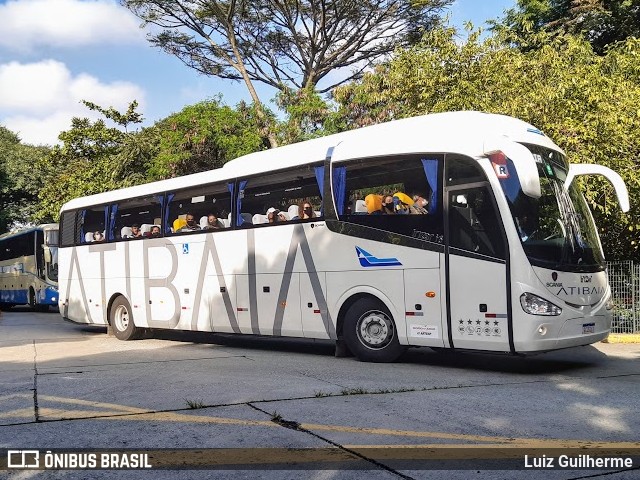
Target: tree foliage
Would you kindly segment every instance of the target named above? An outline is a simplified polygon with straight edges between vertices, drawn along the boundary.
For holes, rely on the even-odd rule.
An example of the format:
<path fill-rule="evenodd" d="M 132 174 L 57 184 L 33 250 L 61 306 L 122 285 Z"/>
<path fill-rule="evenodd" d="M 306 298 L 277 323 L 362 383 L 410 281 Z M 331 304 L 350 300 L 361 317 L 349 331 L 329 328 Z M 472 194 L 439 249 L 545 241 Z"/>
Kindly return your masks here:
<path fill-rule="evenodd" d="M 508 10 L 501 22 L 496 22 L 496 26 L 508 27 L 525 45 L 531 33 L 543 31 L 559 34 L 571 34 L 584 36 L 591 44 L 596 52 L 603 54 L 608 45 L 633 37 L 640 37 L 640 0 L 518 0 L 516 7 Z"/>
<path fill-rule="evenodd" d="M 74 117 L 70 130 L 62 132 L 58 137 L 63 144 L 54 146 L 49 156 L 41 162 L 40 166 L 45 173 L 47 180 L 40 189 L 38 218 L 58 218 L 59 210 L 63 203 L 77 197 L 137 184 L 146 181 L 145 165 L 150 155 L 151 147 L 138 144 L 135 148 L 133 144 L 142 137 L 133 132 L 123 131 L 116 127 L 108 127 L 104 119 L 93 121 L 87 118 Z M 136 111 L 137 102 L 133 101 L 125 113 L 121 113 L 112 108 L 105 109 L 85 100 L 84 104 L 91 110 L 97 111 L 116 124 L 125 129 L 131 124 L 139 124 L 143 119 Z"/>
<path fill-rule="evenodd" d="M 632 209 L 628 215 L 623 215 L 615 203 L 613 190 L 604 181 L 594 178 L 585 182 L 586 196 L 594 212 L 608 258 L 640 258 L 637 230 L 640 226 L 640 176 L 637 171 L 640 154 L 640 139 L 634 134 L 640 127 L 640 63 L 640 41 L 631 39 L 610 49 L 605 56 L 597 55 L 587 41 L 573 36 L 547 37 L 544 47 L 526 52 L 513 47 L 498 34 L 482 41 L 479 32 L 471 33 L 465 42 L 458 42 L 453 29 L 438 29 L 427 34 L 419 45 L 399 52 L 391 61 L 379 66 L 360 81 L 337 89 L 334 94 L 339 105 L 343 124 L 353 127 L 367 125 L 391 119 L 436 112 L 456 110 L 478 110 L 509 115 L 520 118 L 540 128 L 565 150 L 571 163 L 596 163 L 608 166 L 622 175 L 630 189 Z"/>
<path fill-rule="evenodd" d="M 38 166 L 42 158 L 46 157 L 49 151 L 48 147 L 23 144 L 18 135 L 4 127 L 0 126 L 0 232 L 4 232 L 14 226 L 22 225 L 32 222 L 37 216 L 38 192 L 45 180 L 41 170 Z M 44 220 L 51 220 L 45 217 Z"/>
<path fill-rule="evenodd" d="M 73 118 L 71 129 L 60 133 L 61 145 L 57 145 L 38 163 L 48 180 L 32 191 L 40 191 L 37 219 L 57 218 L 61 205 L 74 198 L 176 176 L 190 174 L 217 168 L 233 158 L 269 147 L 266 136 L 258 125 L 255 109 L 242 104 L 235 109 L 222 105 L 215 99 L 187 107 L 147 128 L 137 130 L 130 128 L 142 122 L 142 115 L 136 111 L 138 102 L 132 102 L 124 114 L 112 108 L 104 108 L 87 101 L 83 102 L 89 109 L 100 112 L 105 118 L 92 121 L 87 118 Z M 108 127 L 106 121 L 110 121 L 118 126 Z"/>
<path fill-rule="evenodd" d="M 158 122 L 153 128 L 158 140 L 158 152 L 148 164 L 148 177 L 153 180 L 172 177 L 219 168 L 231 159 L 269 147 L 266 132 L 261 131 L 255 109 L 241 103 L 236 109 L 222 105 L 216 100 L 208 100 L 185 108 L 181 111 Z"/>

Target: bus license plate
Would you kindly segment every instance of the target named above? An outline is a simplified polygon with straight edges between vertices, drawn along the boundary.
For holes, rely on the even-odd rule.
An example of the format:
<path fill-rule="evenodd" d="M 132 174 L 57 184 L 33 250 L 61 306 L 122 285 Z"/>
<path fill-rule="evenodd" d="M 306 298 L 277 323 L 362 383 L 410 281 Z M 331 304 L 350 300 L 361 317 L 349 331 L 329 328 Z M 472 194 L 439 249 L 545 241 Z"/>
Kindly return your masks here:
<path fill-rule="evenodd" d="M 582 327 L 582 333 L 585 334 L 591 334 L 595 333 L 595 323 L 590 323 L 586 324 L 583 324 Z"/>

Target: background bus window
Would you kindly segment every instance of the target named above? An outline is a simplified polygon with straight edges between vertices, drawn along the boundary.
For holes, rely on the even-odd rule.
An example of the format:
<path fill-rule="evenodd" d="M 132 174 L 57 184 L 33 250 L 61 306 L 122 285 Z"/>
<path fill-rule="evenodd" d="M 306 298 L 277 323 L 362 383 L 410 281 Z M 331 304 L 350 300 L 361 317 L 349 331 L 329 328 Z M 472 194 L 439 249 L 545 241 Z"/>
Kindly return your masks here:
<path fill-rule="evenodd" d="M 265 176 L 251 178 L 238 183 L 242 188 L 238 200 L 238 213 L 237 224 L 243 228 L 272 223 L 296 222 L 311 221 L 322 218 L 321 205 L 322 201 L 316 171 L 317 166 L 309 165 Z M 304 218 L 304 207 L 306 203 L 310 207 L 309 218 Z"/>
<path fill-rule="evenodd" d="M 162 226 L 161 211 L 162 213 L 162 195 L 153 195 L 126 200 L 112 205 L 111 210 L 109 230 L 109 240 L 115 240 L 138 239 L 152 236 L 153 226 L 159 226 L 159 236 L 161 236 Z"/>
<path fill-rule="evenodd" d="M 35 247 L 35 232 L 31 231 L 5 240 L 0 241 L 0 261 L 12 260 L 34 255 Z"/>
<path fill-rule="evenodd" d="M 505 249 L 500 220 L 492 201 L 492 191 L 487 187 L 478 187 L 461 190 L 457 190 L 449 193 L 449 245 L 459 249 L 502 259 L 505 259 Z"/>
<path fill-rule="evenodd" d="M 83 244 L 106 241 L 106 226 L 108 218 L 108 206 L 100 206 L 84 209 L 79 211 L 79 235 L 77 239 L 77 244 Z"/>
<path fill-rule="evenodd" d="M 441 196 L 442 188 L 441 181 L 442 155 L 413 155 L 372 160 L 368 159 L 333 165 L 333 191 L 340 220 L 363 225 L 428 241 L 442 243 L 443 231 Z"/>
<path fill-rule="evenodd" d="M 231 203 L 231 196 L 227 183 L 196 187 L 168 194 L 169 206 L 166 212 L 165 225 L 166 234 L 177 233 L 187 233 L 205 230 L 210 231 L 222 230 L 230 227 Z M 194 225 L 187 226 L 186 219 L 188 215 L 192 215 L 194 219 Z M 213 215 L 216 221 L 209 225 L 208 220 L 209 215 Z"/>

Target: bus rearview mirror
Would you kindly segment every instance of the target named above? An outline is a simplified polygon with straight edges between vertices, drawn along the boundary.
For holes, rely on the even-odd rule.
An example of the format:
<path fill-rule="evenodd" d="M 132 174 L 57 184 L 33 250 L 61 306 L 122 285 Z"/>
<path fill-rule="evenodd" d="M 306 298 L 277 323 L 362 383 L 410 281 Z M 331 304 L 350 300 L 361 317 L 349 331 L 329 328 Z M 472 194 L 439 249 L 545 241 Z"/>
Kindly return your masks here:
<path fill-rule="evenodd" d="M 569 170 L 564 186 L 565 190 L 568 190 L 572 182 L 577 176 L 588 175 L 600 175 L 605 177 L 614 187 L 621 209 L 625 213 L 629 211 L 630 207 L 628 190 L 623 180 L 618 173 L 605 166 L 593 164 L 571 164 Z"/>
<path fill-rule="evenodd" d="M 541 194 L 540 179 L 538 172 L 536 160 L 530 150 L 523 145 L 512 141 L 506 138 L 503 137 L 484 142 L 484 154 L 488 156 L 501 152 L 513 162 L 523 193 L 532 198 L 540 198 Z M 508 170 L 505 170 L 505 174 L 509 175 Z"/>

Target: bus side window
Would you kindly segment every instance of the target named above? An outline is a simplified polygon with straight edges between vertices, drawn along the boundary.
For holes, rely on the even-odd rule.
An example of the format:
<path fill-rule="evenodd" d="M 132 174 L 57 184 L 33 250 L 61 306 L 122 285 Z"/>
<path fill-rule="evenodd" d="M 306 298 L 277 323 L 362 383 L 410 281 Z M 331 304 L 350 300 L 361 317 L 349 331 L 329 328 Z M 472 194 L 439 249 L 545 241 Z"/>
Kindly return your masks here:
<path fill-rule="evenodd" d="M 227 182 L 196 187 L 170 193 L 166 196 L 170 202 L 165 212 L 165 235 L 210 231 L 210 232 L 221 231 L 229 227 L 227 219 L 231 212 L 231 194 Z M 187 217 L 193 217 L 192 225 L 187 225 Z"/>
<path fill-rule="evenodd" d="M 463 156 L 450 154 L 446 155 L 445 168 L 446 185 L 449 186 L 487 181 L 487 177 L 477 161 Z"/>
<path fill-rule="evenodd" d="M 151 195 L 124 200 L 111 206 L 108 231 L 109 233 L 108 239 L 113 240 L 140 239 L 150 235 L 151 227 L 155 225 L 162 226 L 162 195 Z"/>
<path fill-rule="evenodd" d="M 73 246 L 75 242 L 76 234 L 76 211 L 66 211 L 62 213 L 60 221 L 60 233 L 59 237 L 60 241 L 60 247 L 66 247 Z"/>
<path fill-rule="evenodd" d="M 505 247 L 499 215 L 494 206 L 492 192 L 488 187 L 484 186 L 463 190 L 456 190 L 450 194 L 449 209 L 449 245 L 453 247 L 476 253 L 503 259 L 505 258 Z"/>
<path fill-rule="evenodd" d="M 77 241 L 77 244 L 86 244 L 96 242 L 101 242 L 106 241 L 106 226 L 108 219 L 109 206 L 103 205 L 80 210 L 79 215 L 79 229 Z"/>
<path fill-rule="evenodd" d="M 315 169 L 321 165 L 306 165 L 262 176 L 244 179 L 237 184 L 243 188 L 238 200 L 237 209 L 239 214 L 236 219 L 236 225 L 242 228 L 248 228 L 265 225 L 277 225 L 292 222 L 298 223 L 318 220 L 322 218 L 322 198 Z"/>
<path fill-rule="evenodd" d="M 443 238 L 441 169 L 444 156 L 440 154 L 413 154 L 409 155 L 387 157 L 375 160 L 369 159 L 356 160 L 333 165 L 333 191 L 340 220 L 441 244 Z"/>

